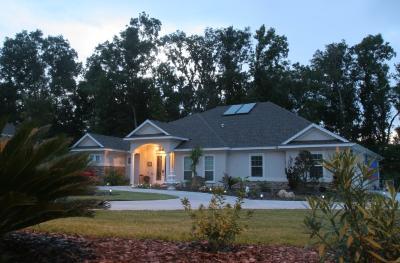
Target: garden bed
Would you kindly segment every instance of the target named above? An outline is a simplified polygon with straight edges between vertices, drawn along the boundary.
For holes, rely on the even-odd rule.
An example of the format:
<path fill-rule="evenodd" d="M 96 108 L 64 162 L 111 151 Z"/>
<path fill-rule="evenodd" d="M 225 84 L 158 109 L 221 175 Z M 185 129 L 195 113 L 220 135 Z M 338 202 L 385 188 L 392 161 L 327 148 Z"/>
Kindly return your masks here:
<path fill-rule="evenodd" d="M 268 245 L 235 245 L 230 251 L 213 253 L 207 251 L 203 248 L 205 244 L 188 242 L 177 242 L 154 240 L 145 240 L 118 238 L 99 238 L 76 235 L 54 234 L 35 232 L 22 231 L 8 234 L 4 240 L 0 241 L 0 249 L 2 257 L 0 260 L 14 262 L 119 262 L 318 262 L 318 256 L 315 250 L 292 246 Z"/>

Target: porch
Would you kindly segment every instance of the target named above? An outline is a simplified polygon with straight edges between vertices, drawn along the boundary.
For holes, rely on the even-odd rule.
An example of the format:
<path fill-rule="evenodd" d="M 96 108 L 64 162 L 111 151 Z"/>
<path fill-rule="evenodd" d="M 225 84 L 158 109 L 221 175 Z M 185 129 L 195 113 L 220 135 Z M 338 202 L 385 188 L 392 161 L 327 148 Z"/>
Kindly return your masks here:
<path fill-rule="evenodd" d="M 144 143 L 140 145 L 132 147 L 131 151 L 130 168 L 130 179 L 131 185 L 150 184 L 154 185 L 155 184 L 163 185 L 169 182 L 172 182 L 175 176 L 174 167 L 174 153 L 170 151 L 166 151 L 166 147 L 169 146 L 162 143 Z"/>

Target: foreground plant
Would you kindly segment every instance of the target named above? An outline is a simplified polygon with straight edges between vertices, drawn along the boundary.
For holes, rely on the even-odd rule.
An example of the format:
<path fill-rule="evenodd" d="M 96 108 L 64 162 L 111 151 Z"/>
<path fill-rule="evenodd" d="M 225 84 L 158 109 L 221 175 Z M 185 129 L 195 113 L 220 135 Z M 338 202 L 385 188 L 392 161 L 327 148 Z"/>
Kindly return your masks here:
<path fill-rule="evenodd" d="M 76 200 L 67 197 L 89 195 L 94 191 L 90 178 L 81 174 L 88 165 L 88 159 L 86 155 L 78 154 L 70 154 L 68 150 L 69 141 L 61 136 L 50 138 L 44 138 L 45 128 L 36 129 L 30 124 L 24 124 L 11 139 L 2 139 L 0 145 L 0 237 L 8 232 L 20 229 L 52 219 L 75 216 L 89 216 L 93 213 L 90 209 L 98 206 L 98 201 L 84 200 Z M 5 121 L 1 121 L 0 126 L 0 131 L 4 128 Z"/>
<path fill-rule="evenodd" d="M 325 168 L 331 172 L 335 179 L 335 186 L 333 194 L 323 197 L 309 197 L 308 202 L 311 208 L 311 212 L 305 219 L 305 224 L 310 232 L 310 236 L 319 247 L 319 251 L 322 261 L 328 256 L 332 256 L 340 262 L 400 262 L 400 218 L 399 203 L 396 199 L 396 190 L 390 186 L 389 197 L 370 193 L 367 189 L 369 183 L 368 179 L 376 172 L 367 165 L 358 163 L 357 157 L 349 151 L 337 153 L 331 160 L 324 163 Z"/>
<path fill-rule="evenodd" d="M 237 235 L 238 235 L 247 227 L 239 221 L 242 219 L 241 213 L 243 201 L 243 195 L 240 195 L 236 200 L 233 206 L 227 203 L 223 194 L 223 189 L 215 188 L 208 207 L 201 204 L 198 210 L 192 210 L 189 200 L 185 198 L 181 200 L 185 209 L 193 220 L 192 229 L 192 234 L 195 239 L 200 240 L 208 240 L 208 246 L 211 251 L 215 251 L 227 249 L 235 240 Z M 245 214 L 247 218 L 251 216 L 250 211 Z"/>

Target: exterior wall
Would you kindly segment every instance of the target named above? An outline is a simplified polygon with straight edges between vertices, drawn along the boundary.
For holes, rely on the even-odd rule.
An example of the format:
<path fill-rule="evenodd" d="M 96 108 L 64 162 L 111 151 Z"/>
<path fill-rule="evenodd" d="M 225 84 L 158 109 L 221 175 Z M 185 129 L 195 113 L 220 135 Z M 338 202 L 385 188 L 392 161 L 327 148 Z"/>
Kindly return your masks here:
<path fill-rule="evenodd" d="M 104 176 L 107 172 L 111 170 L 115 170 L 119 172 L 121 174 L 125 176 L 128 176 L 126 169 L 126 165 L 127 159 L 128 154 L 127 153 L 111 151 L 88 151 L 87 153 L 89 154 L 100 155 L 100 162 L 90 162 L 89 167 L 89 169 L 94 171 L 98 176 Z"/>
<path fill-rule="evenodd" d="M 295 141 L 302 141 L 319 140 L 329 140 L 336 139 L 334 138 L 328 134 L 325 133 L 315 128 L 312 128 L 309 130 L 304 134 L 303 134 L 294 140 Z"/>
<path fill-rule="evenodd" d="M 228 173 L 230 176 L 237 177 L 246 178 L 250 181 L 264 181 L 285 182 L 287 181 L 285 173 L 285 155 L 283 151 L 269 150 L 254 150 L 250 151 L 232 151 L 229 153 L 228 168 Z M 250 161 L 251 155 L 257 155 L 259 154 L 263 156 L 263 177 L 251 177 L 251 170 Z"/>
<path fill-rule="evenodd" d="M 335 154 L 336 150 L 335 148 L 304 148 L 300 149 L 291 149 L 286 151 L 286 163 L 287 165 L 292 157 L 294 163 L 294 160 L 298 155 L 301 151 L 306 150 L 313 154 L 322 154 L 324 160 L 328 160 Z M 333 178 L 331 173 L 323 167 L 323 178 L 319 181 L 329 183 L 330 181 L 331 183 Z M 344 150 L 344 148 L 337 148 L 340 150 Z"/>
<path fill-rule="evenodd" d="M 214 177 L 214 183 L 219 183 L 224 175 L 225 174 L 234 177 L 246 178 L 251 181 L 265 181 L 286 182 L 285 167 L 285 153 L 282 151 L 273 151 L 262 150 L 258 151 L 204 151 L 196 170 L 198 175 L 204 177 L 204 156 L 209 155 L 214 155 L 214 161 L 215 170 Z M 250 177 L 250 156 L 253 154 L 263 154 L 263 177 Z M 190 152 L 175 152 L 175 168 L 177 181 L 183 181 L 184 166 L 183 161 L 185 156 L 189 156 Z"/>
<path fill-rule="evenodd" d="M 209 155 L 214 157 L 214 180 L 207 183 L 218 183 L 223 179 L 224 174 L 228 173 L 226 164 L 227 164 L 227 151 L 203 151 L 203 155 L 200 157 L 199 162 L 196 168 L 197 175 L 203 177 L 205 176 L 204 171 L 204 157 Z M 190 152 L 178 152 L 173 153 L 175 154 L 175 162 L 174 164 L 176 177 L 176 181 L 184 181 L 184 157 L 190 155 Z"/>

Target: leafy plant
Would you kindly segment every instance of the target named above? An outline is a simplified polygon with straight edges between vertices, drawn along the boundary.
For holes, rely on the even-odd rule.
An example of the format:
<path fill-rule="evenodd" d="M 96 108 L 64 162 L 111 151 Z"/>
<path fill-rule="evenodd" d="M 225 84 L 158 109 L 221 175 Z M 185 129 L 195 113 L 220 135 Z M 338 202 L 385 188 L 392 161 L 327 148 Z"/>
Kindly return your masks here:
<path fill-rule="evenodd" d="M 128 179 L 124 177 L 125 176 L 121 174 L 114 170 L 109 170 L 104 177 L 104 182 L 105 184 L 113 186 L 128 185 L 129 181 Z"/>
<path fill-rule="evenodd" d="M 190 190 L 194 191 L 198 191 L 201 187 L 205 186 L 205 178 L 200 176 L 195 175 L 189 180 L 187 184 Z"/>
<path fill-rule="evenodd" d="M 290 158 L 287 169 L 285 167 L 285 172 L 287 176 L 288 182 L 291 189 L 296 189 L 300 183 L 306 183 L 311 181 L 315 182 L 319 180 L 319 179 L 315 174 L 311 173 L 311 169 L 316 165 L 312 157 L 312 155 L 309 151 L 303 150 L 296 157 L 293 164 L 293 158 Z"/>
<path fill-rule="evenodd" d="M 89 216 L 93 214 L 91 208 L 97 207 L 99 201 L 87 200 L 75 200 L 66 197 L 88 195 L 94 192 L 90 178 L 82 174 L 88 163 L 88 157 L 83 154 L 71 154 L 68 149 L 70 141 L 61 136 L 50 138 L 45 138 L 46 128 L 34 128 L 32 124 L 26 123 L 19 128 L 14 137 L 2 141 L 0 149 L 0 236 L 8 232 L 20 229 L 52 219 L 75 216 Z M 6 121 L 0 121 L 0 131 L 4 126 Z"/>
<path fill-rule="evenodd" d="M 201 204 L 198 210 L 192 210 L 189 200 L 185 198 L 181 200 L 185 209 L 190 215 L 193 221 L 192 228 L 192 234 L 195 239 L 200 240 L 207 240 L 209 249 L 215 251 L 226 249 L 232 244 L 238 234 L 239 234 L 247 227 L 240 222 L 243 199 L 243 195 L 240 195 L 233 206 L 226 202 L 223 193 L 223 189 L 217 188 L 213 190 L 213 195 L 207 208 Z M 247 217 L 251 216 L 251 212 L 247 212 Z"/>
<path fill-rule="evenodd" d="M 399 203 L 396 199 L 396 190 L 390 186 L 390 196 L 386 197 L 382 195 L 369 193 L 367 187 L 369 183 L 368 179 L 376 172 L 368 166 L 357 162 L 357 157 L 349 151 L 343 151 L 335 154 L 331 161 L 325 161 L 324 165 L 336 178 L 336 185 L 333 193 L 323 197 L 309 197 L 308 200 L 311 210 L 310 214 L 305 218 L 305 224 L 310 232 L 310 237 L 315 240 L 319 247 L 320 255 L 323 261 L 328 254 L 332 255 L 340 262 L 398 262 L 400 258 L 400 224 Z"/>
<path fill-rule="evenodd" d="M 289 187 L 294 190 L 295 188 L 296 190 L 298 186 L 301 181 L 301 180 L 297 166 L 293 165 L 293 159 L 291 156 L 289 160 L 288 167 L 284 169 L 287 177 Z"/>
<path fill-rule="evenodd" d="M 232 188 L 235 184 L 239 182 L 239 179 L 228 175 L 229 174 L 224 174 L 223 179 L 222 177 L 221 183 L 223 183 L 225 190 L 232 190 Z"/>
<path fill-rule="evenodd" d="M 197 173 L 196 168 L 199 162 L 200 158 L 203 154 L 203 153 L 202 149 L 198 146 L 194 148 L 193 148 L 190 154 L 190 158 L 192 162 L 191 165 L 192 173 L 192 177 L 198 176 L 197 175 Z"/>

